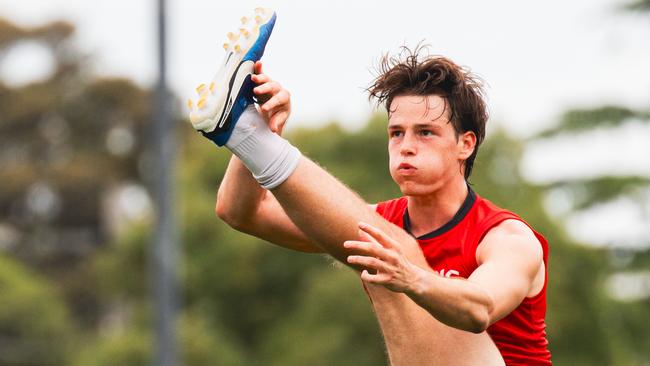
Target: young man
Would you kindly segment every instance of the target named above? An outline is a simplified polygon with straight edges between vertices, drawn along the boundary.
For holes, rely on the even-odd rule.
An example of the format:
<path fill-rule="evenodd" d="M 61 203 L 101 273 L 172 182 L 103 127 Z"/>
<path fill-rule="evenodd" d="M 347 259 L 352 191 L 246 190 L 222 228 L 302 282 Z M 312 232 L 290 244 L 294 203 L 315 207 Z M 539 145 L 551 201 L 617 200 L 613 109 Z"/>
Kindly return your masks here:
<path fill-rule="evenodd" d="M 232 49 L 208 94 L 205 87 L 198 87 L 201 99 L 190 115 L 194 127 L 220 146 L 224 145 L 238 157 L 232 159 L 218 193 L 217 215 L 237 229 L 289 248 L 304 251 L 324 251 L 360 272 L 385 338 L 391 365 L 457 364 L 461 365 L 490 364 L 551 364 L 544 332 L 547 242 L 515 215 L 496 207 L 473 192 L 466 183 L 479 145 L 483 139 L 487 113 L 482 99 L 480 86 L 472 76 L 448 60 L 439 57 L 420 60 L 415 53 L 403 60 L 385 60 L 382 74 L 370 89 L 372 95 L 385 104 L 389 114 L 389 140 L 390 172 L 406 197 L 369 206 L 326 172 L 304 157 L 279 134 L 290 112 L 289 93 L 263 73 L 258 63 L 275 21 L 275 13 L 257 8 L 254 28 L 242 30 L 225 48 Z M 259 115 L 253 106 L 253 92 L 262 106 Z M 214 84 L 225 89 L 214 93 Z"/>

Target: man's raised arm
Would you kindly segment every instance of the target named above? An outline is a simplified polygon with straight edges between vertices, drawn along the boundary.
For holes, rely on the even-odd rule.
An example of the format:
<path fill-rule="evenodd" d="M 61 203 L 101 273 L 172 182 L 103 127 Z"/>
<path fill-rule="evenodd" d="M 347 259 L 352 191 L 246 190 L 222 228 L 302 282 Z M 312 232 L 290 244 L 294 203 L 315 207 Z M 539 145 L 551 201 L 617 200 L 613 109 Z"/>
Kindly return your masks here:
<path fill-rule="evenodd" d="M 313 243 L 289 218 L 270 191 L 263 189 L 237 157 L 233 156 L 230 161 L 218 191 L 215 210 L 216 215 L 234 229 L 260 238 L 289 249 L 305 252 L 322 252 L 321 248 Z M 277 134 L 281 133 L 291 112 L 289 93 L 276 82 L 271 80 L 267 75 L 263 74 L 261 62 L 257 62 L 255 66 L 256 75 L 252 75 L 253 81 L 260 85 L 254 91 L 258 97 L 258 101 L 264 101 L 260 108 L 260 114 Z"/>

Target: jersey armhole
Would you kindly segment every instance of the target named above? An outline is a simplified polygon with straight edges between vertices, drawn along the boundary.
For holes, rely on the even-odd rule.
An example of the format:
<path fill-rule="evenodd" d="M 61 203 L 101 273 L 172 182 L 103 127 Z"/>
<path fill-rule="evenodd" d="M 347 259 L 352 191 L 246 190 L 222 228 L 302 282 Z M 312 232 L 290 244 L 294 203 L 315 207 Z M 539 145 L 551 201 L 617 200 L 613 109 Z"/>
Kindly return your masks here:
<path fill-rule="evenodd" d="M 467 264 L 474 270 L 469 271 L 470 268 L 465 268 L 467 273 L 471 273 L 478 267 L 478 263 L 476 259 L 476 254 L 478 247 L 485 236 L 490 230 L 502 222 L 509 219 L 513 219 L 524 222 L 527 225 L 519 216 L 507 211 L 502 211 L 494 215 L 483 222 L 481 224 L 475 234 L 469 241 L 469 245 L 465 249 L 466 256 L 472 257 Z M 465 265 L 465 260 L 462 265 Z"/>
<path fill-rule="evenodd" d="M 488 219 L 481 227 L 474 239 L 471 240 L 472 260 L 474 268 L 478 268 L 478 263 L 476 260 L 476 252 L 480 243 L 490 230 L 504 221 L 512 219 L 522 222 L 525 225 L 530 229 L 542 248 L 543 254 L 544 272 L 544 283 L 541 290 L 535 295 L 530 297 L 526 297 L 523 301 L 535 301 L 545 293 L 548 281 L 548 244 L 544 238 L 532 228 L 529 224 L 516 214 L 506 211 L 505 212 L 501 212 Z"/>

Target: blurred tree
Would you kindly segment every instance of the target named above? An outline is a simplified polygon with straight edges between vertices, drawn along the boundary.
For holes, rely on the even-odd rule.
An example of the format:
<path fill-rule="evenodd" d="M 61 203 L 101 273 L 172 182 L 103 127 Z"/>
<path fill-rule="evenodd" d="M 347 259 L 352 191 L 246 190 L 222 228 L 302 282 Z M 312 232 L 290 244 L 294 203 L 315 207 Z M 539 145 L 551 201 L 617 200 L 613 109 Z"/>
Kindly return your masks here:
<path fill-rule="evenodd" d="M 650 179 L 642 175 L 621 176 L 604 173 L 598 176 L 560 179 L 539 187 L 548 194 L 556 194 L 562 192 L 561 196 L 568 198 L 565 202 L 570 206 L 562 218 L 562 222 L 572 216 L 613 202 L 624 201 L 637 206 L 639 212 L 648 216 L 647 208 L 650 207 Z M 638 310 L 642 308 L 647 309 L 650 302 L 647 291 L 641 298 L 631 302 L 617 302 L 612 300 L 611 285 L 608 297 L 597 301 L 597 310 L 593 315 L 598 322 L 610 330 L 608 347 L 612 356 L 611 363 L 622 364 L 642 364 L 650 360 L 650 335 L 645 326 L 649 320 L 647 315 Z M 556 126 L 541 132 L 532 138 L 530 142 L 549 141 L 568 136 L 574 137 L 587 136 L 589 132 L 596 130 L 612 132 L 629 124 L 641 125 L 650 123 L 650 113 L 645 111 L 635 111 L 621 106 L 604 106 L 591 109 L 576 109 L 567 111 Z M 583 278 L 584 281 L 599 281 L 599 292 L 604 291 L 606 286 L 611 280 L 608 275 L 615 273 L 619 276 L 623 274 L 631 275 L 641 274 L 641 278 L 650 278 L 648 259 L 650 252 L 650 237 L 634 245 L 618 246 L 616 242 L 611 243 L 609 248 L 592 251 L 601 252 L 606 261 L 602 262 L 596 278 Z M 576 146 L 574 154 L 580 154 L 581 146 Z M 627 286 L 636 279 L 628 277 Z M 611 231 L 616 231 L 617 227 L 612 227 Z"/>
<path fill-rule="evenodd" d="M 66 364 L 71 350 L 70 336 L 74 334 L 74 327 L 70 321 L 67 310 L 63 301 L 56 291 L 49 283 L 27 269 L 23 265 L 0 253 L 0 294 L 1 298 L 0 313 L 0 365 L 25 365 L 40 364 L 57 365 Z"/>
<path fill-rule="evenodd" d="M 148 101 L 149 93 L 126 79 L 94 79 L 84 71 L 84 57 L 77 52 L 70 41 L 75 28 L 67 22 L 55 22 L 37 27 L 21 27 L 0 18 L 0 63 L 5 62 L 7 53 L 26 43 L 36 44 L 51 55 L 54 65 L 52 73 L 20 85 L 10 85 L 0 79 L 0 195 L 0 250 L 43 276 L 32 297 L 20 298 L 22 282 L 10 281 L 0 288 L 4 305 L 23 300 L 22 312 L 3 318 L 3 329 L 22 330 L 1 334 L 2 355 L 13 356 L 3 348 L 16 344 L 16 353 L 30 353 L 25 364 L 65 364 L 67 347 L 58 347 L 66 339 L 75 342 L 106 327 L 116 312 L 111 302 L 104 303 L 105 296 L 97 290 L 96 270 L 88 259 L 93 257 L 98 248 L 113 240 L 126 223 L 143 215 L 148 203 L 146 190 L 142 187 L 147 151 L 145 126 L 149 119 Z M 59 314 L 64 303 L 73 317 L 65 319 L 67 329 L 79 329 L 63 335 L 50 336 L 48 314 Z M 28 348 L 32 331 L 21 315 L 43 320 L 43 332 L 38 341 L 42 350 Z M 24 270 L 17 264 L 13 264 L 17 278 L 23 277 Z M 60 294 L 65 300 L 59 300 L 53 295 L 39 295 L 42 287 L 50 294 Z M 9 306 L 7 315 L 18 308 Z M 32 281 L 26 273 L 24 281 Z"/>
<path fill-rule="evenodd" d="M 612 364 L 639 365 L 650 362 L 650 333 L 647 329 L 646 325 L 650 319 L 647 310 L 650 303 L 650 291 L 642 291 L 632 301 L 616 301 L 611 299 L 613 290 L 643 287 L 642 281 L 650 282 L 650 237 L 646 237 L 632 246 L 621 247 L 615 242 L 610 244 L 610 248 L 599 250 L 607 260 L 602 263 L 597 280 L 600 284 L 599 293 L 608 288 L 608 298 L 597 300 L 598 309 L 593 315 L 600 325 L 608 327 L 610 333 L 607 347 L 610 351 Z M 626 202 L 637 206 L 637 211 L 647 219 L 650 214 L 650 178 L 644 175 L 614 175 L 604 172 L 597 176 L 560 179 L 539 187 L 548 193 L 562 192 L 562 196 L 568 199 L 569 208 L 566 215 L 562 219 L 599 207 L 616 202 Z M 650 110 L 634 110 L 623 106 L 606 105 L 588 109 L 574 109 L 566 111 L 557 125 L 541 132 L 531 138 L 530 142 L 552 141 L 569 136 L 573 138 L 587 136 L 593 131 L 615 132 L 631 125 L 641 126 L 650 123 Z M 650 10 L 650 1 L 640 0 L 627 5 L 627 9 L 646 12 Z M 618 288 L 613 288 L 613 278 L 626 280 L 617 284 Z M 580 146 L 576 146 L 575 154 L 580 154 Z M 615 276 L 606 276 L 615 272 Z M 612 226 L 612 231 L 618 230 Z"/>
<path fill-rule="evenodd" d="M 114 223 L 111 219 L 124 217 L 135 204 L 124 200 L 110 200 L 111 196 L 122 192 L 125 183 L 142 181 L 141 166 L 145 156 L 145 124 L 149 120 L 148 93 L 126 80 L 114 79 L 89 80 L 81 64 L 83 59 L 70 44 L 73 26 L 64 22 L 57 22 L 34 28 L 24 28 L 0 19 L 0 61 L 14 47 L 26 42 L 36 42 L 53 56 L 55 65 L 53 73 L 44 79 L 17 86 L 9 86 L 0 82 L 0 181 L 0 225 L 14 234 L 7 250 L 25 263 L 52 277 L 59 283 L 80 320 L 92 323 L 97 320 L 97 306 L 94 292 L 88 276 L 79 276 L 86 270 L 85 257 L 110 239 Z"/>
<path fill-rule="evenodd" d="M 631 3 L 627 6 L 629 10 L 637 11 L 646 11 L 650 10 L 650 0 L 638 0 L 636 1 Z"/>
<path fill-rule="evenodd" d="M 600 282 L 599 292 L 603 291 L 606 284 L 609 291 L 607 298 L 596 300 L 597 310 L 593 315 L 600 325 L 607 327 L 610 333 L 607 347 L 611 356 L 610 364 L 639 365 L 650 363 L 650 333 L 647 329 L 650 316 L 647 311 L 650 304 L 650 293 L 644 283 L 650 283 L 650 237 L 645 236 L 632 246 L 620 247 L 614 241 L 610 249 L 592 250 L 593 254 L 600 251 L 607 260 L 603 262 L 595 281 Z M 643 174 L 633 175 L 614 175 L 604 172 L 600 176 L 561 179 L 539 187 L 547 193 L 560 191 L 569 201 L 568 216 L 587 211 L 594 208 L 621 201 L 635 205 L 645 221 L 650 217 L 650 178 Z M 613 105 L 606 105 L 588 109 L 574 109 L 566 111 L 557 125 L 541 132 L 531 138 L 531 142 L 557 139 L 568 136 L 573 137 L 588 136 L 589 132 L 597 130 L 609 132 L 620 130 L 630 125 L 642 126 L 650 124 L 650 110 L 634 110 L 623 106 Z M 646 13 L 650 12 L 650 0 L 637 0 L 624 6 L 629 11 Z M 631 288 L 635 294 L 629 300 L 613 301 L 611 297 L 614 292 L 622 291 Z M 575 154 L 580 154 L 580 146 L 576 146 Z"/>

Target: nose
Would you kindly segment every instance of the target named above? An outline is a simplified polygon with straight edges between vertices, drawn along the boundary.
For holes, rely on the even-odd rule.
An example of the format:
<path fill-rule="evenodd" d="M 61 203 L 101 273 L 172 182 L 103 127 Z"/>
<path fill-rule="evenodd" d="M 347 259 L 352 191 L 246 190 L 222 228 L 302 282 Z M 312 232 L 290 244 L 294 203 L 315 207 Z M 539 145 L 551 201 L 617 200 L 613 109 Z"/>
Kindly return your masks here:
<path fill-rule="evenodd" d="M 412 133 L 405 132 L 400 145 L 400 151 L 401 155 L 407 156 L 410 155 L 415 155 L 417 151 L 416 148 L 416 143 L 415 138 Z"/>

